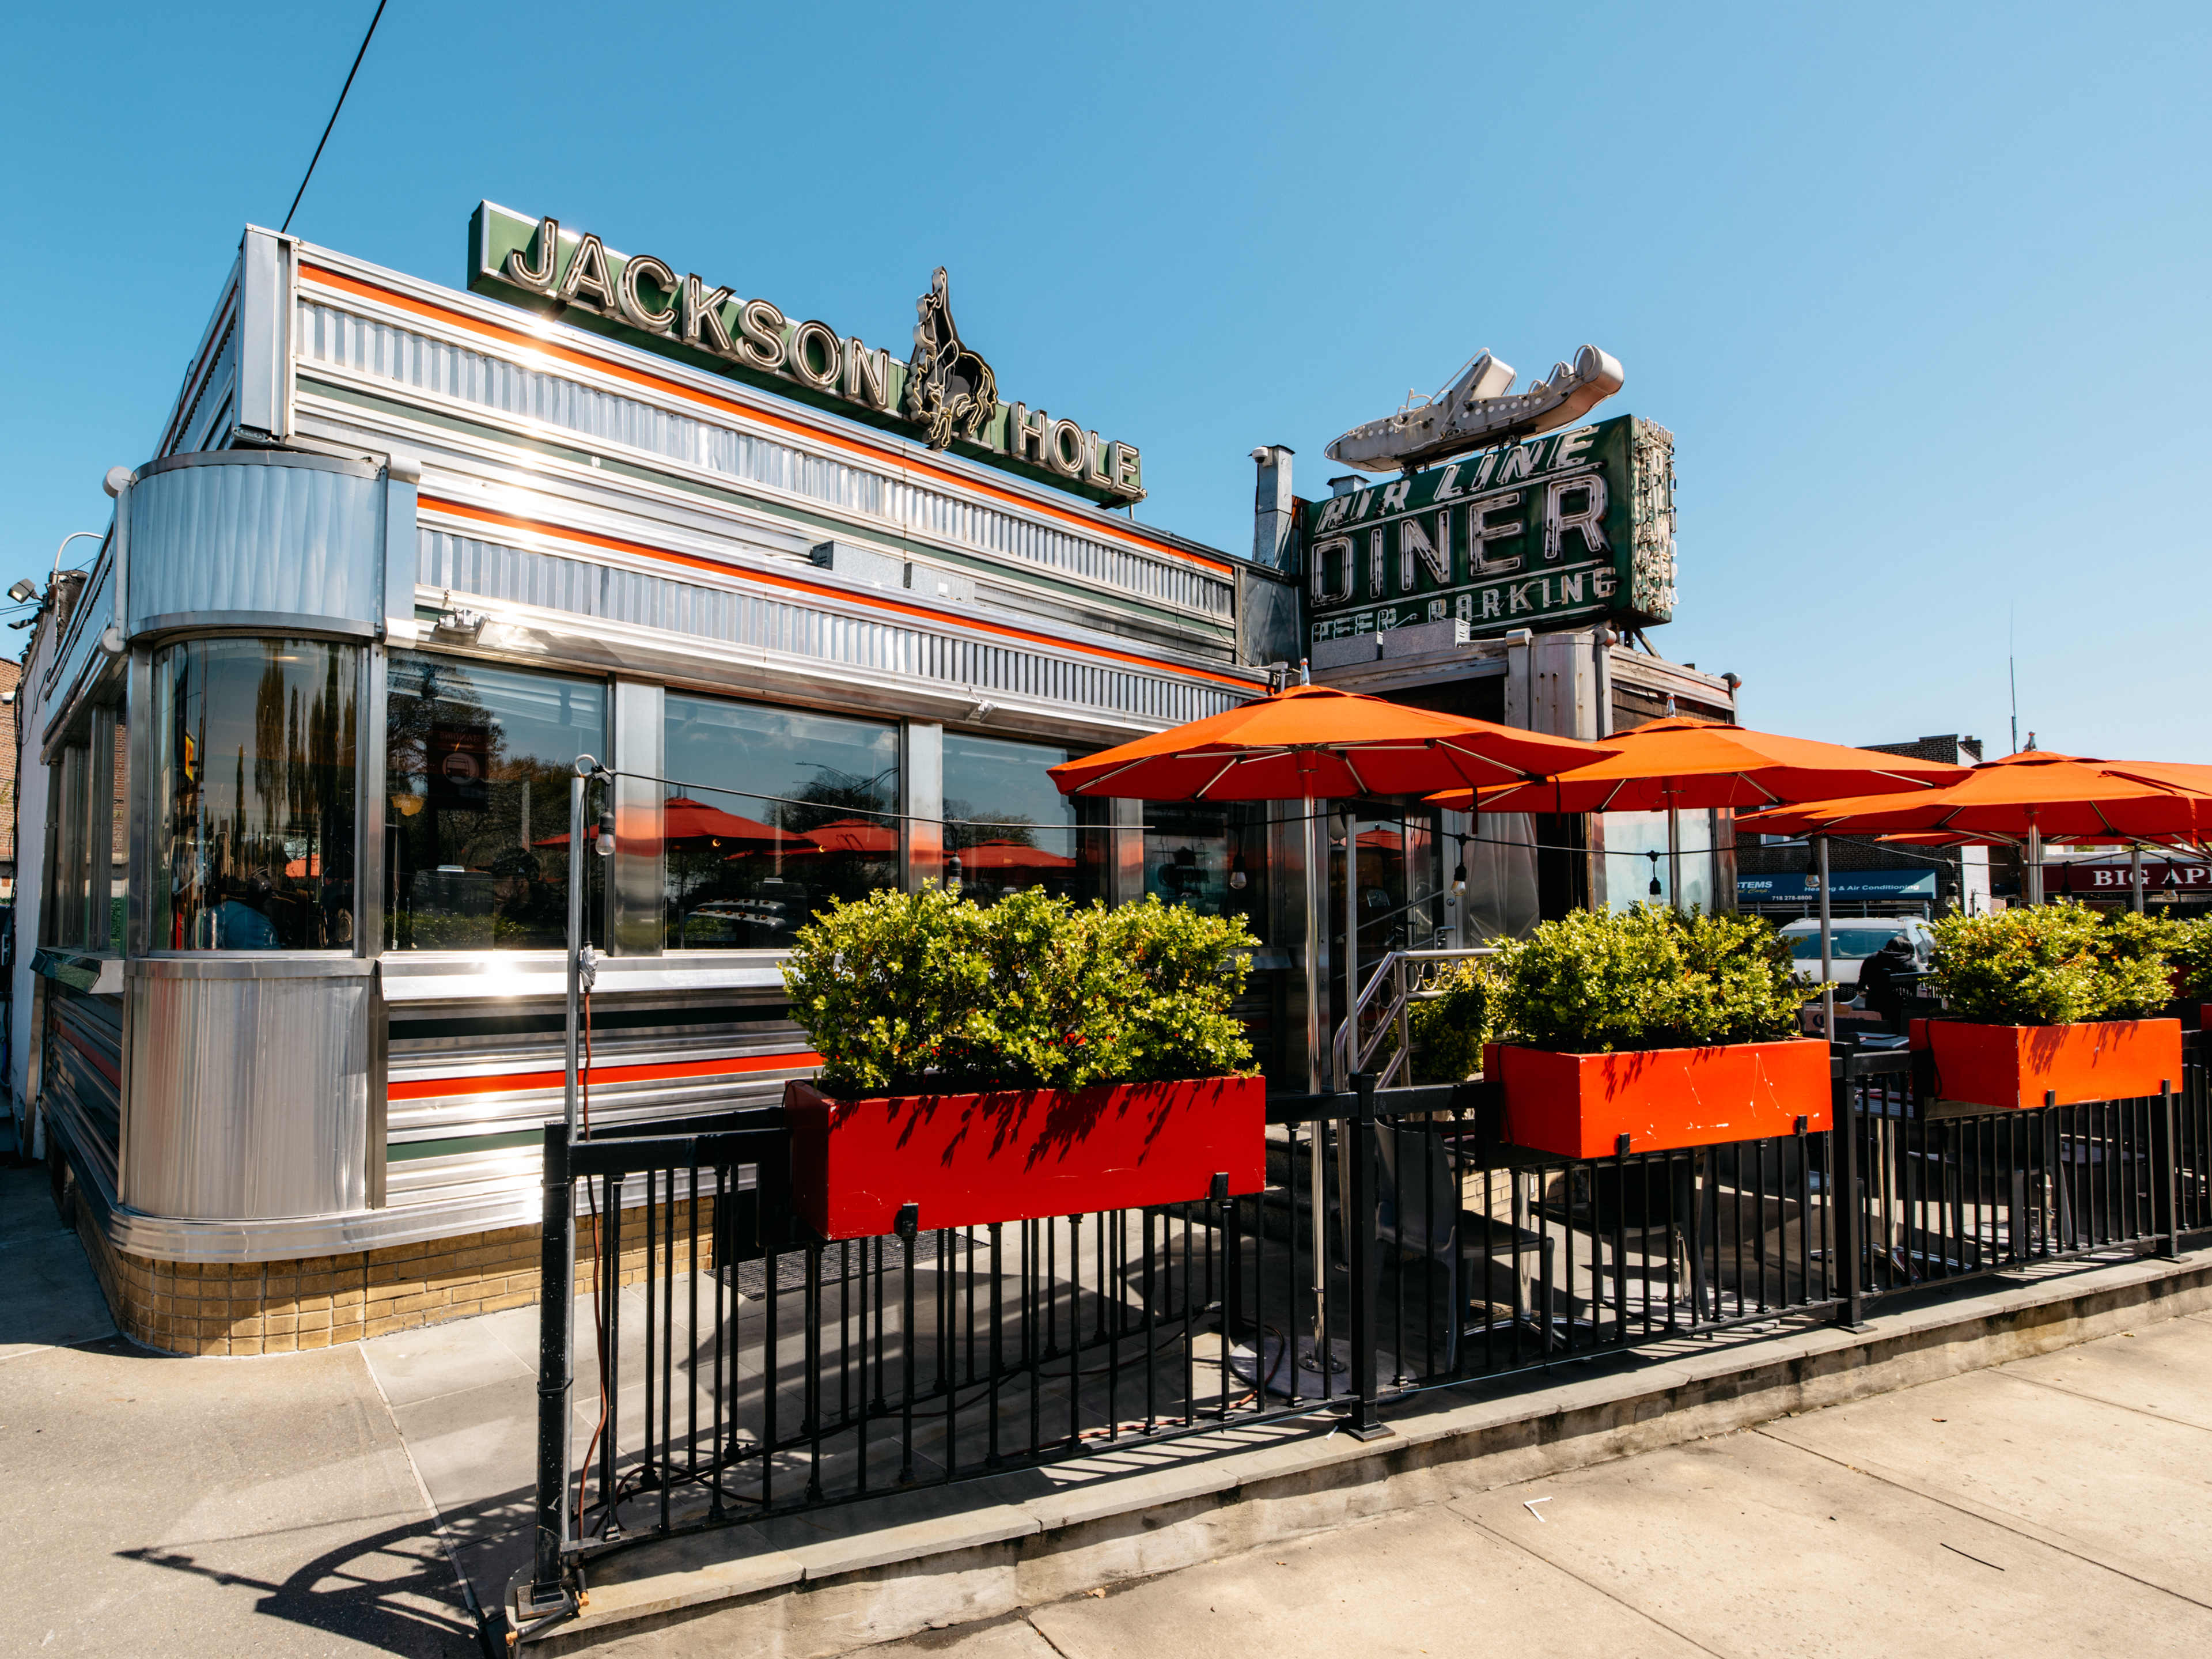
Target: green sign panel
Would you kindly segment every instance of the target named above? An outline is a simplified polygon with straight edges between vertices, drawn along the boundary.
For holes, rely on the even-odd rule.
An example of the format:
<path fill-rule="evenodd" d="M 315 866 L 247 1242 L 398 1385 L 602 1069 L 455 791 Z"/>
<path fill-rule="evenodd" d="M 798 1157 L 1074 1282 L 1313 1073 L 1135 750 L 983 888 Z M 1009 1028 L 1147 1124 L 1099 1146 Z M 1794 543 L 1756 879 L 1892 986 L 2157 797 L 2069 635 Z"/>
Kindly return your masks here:
<path fill-rule="evenodd" d="M 1311 639 L 1318 641 L 1435 622 L 1460 621 L 1473 638 L 1524 628 L 1544 631 L 1611 622 L 1635 627 L 1668 621 L 1675 598 L 1672 434 L 1643 418 L 1626 416 L 1517 442 L 1318 502 L 1301 503 Z"/>
<path fill-rule="evenodd" d="M 1104 440 L 1074 420 L 1000 399 L 990 364 L 963 338 L 952 318 L 946 272 L 940 268 L 918 301 L 911 349 L 904 359 L 815 319 L 793 319 L 766 298 L 744 299 L 650 255 L 625 255 L 606 247 L 599 237 L 482 203 L 471 218 L 470 289 L 705 368 L 1112 506 L 1143 499 L 1141 459 L 1135 445 Z"/>

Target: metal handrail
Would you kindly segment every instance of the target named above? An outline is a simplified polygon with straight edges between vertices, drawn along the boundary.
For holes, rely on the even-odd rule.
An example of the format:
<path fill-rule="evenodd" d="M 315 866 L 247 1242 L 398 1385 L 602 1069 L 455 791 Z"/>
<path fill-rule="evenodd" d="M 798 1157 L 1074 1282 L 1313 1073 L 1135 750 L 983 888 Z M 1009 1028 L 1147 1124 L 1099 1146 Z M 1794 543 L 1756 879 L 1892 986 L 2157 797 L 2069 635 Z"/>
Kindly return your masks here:
<path fill-rule="evenodd" d="M 1410 1039 L 1407 1019 L 1411 1002 L 1434 994 L 1422 991 L 1419 977 L 1407 983 L 1404 972 L 1406 964 L 1477 959 L 1497 955 L 1497 946 L 1483 946 L 1392 951 L 1377 963 L 1370 978 L 1354 1000 L 1346 1020 L 1339 1024 L 1332 1036 L 1331 1057 L 1340 1079 L 1367 1069 L 1387 1030 L 1397 1030 L 1400 1047 L 1377 1078 L 1377 1087 L 1389 1087 L 1401 1067 L 1410 1067 Z M 1387 980 L 1395 989 L 1375 1037 L 1362 1046 L 1355 1043 L 1359 1024 Z"/>

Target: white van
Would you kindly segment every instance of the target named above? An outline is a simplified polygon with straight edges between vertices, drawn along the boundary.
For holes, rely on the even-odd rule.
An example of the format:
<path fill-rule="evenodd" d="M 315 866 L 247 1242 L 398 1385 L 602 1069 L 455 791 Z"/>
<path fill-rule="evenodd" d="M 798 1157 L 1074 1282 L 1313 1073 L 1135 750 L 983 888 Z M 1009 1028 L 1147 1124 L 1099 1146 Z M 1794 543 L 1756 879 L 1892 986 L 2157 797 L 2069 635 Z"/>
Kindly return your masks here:
<path fill-rule="evenodd" d="M 1913 944 L 1915 970 L 1925 970 L 1929 965 L 1934 933 L 1927 922 L 1917 918 L 1852 918 L 1832 919 L 1830 961 L 1831 976 L 1838 988 L 1856 986 L 1862 963 L 1896 937 L 1904 936 Z M 1791 921 L 1779 931 L 1790 944 L 1798 978 L 1817 982 L 1820 977 L 1820 922 L 1816 917 Z"/>

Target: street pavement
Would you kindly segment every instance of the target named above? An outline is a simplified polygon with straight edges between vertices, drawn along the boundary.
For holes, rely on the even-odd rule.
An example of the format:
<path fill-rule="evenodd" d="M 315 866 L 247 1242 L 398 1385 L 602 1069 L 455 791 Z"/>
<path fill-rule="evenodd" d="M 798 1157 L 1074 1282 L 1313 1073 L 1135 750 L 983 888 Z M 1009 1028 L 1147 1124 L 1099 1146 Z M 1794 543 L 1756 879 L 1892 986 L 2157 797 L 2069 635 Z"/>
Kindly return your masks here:
<path fill-rule="evenodd" d="M 2212 1655 L 2212 1315 L 2149 1324 L 2138 1332 L 1715 1438 L 1409 1512 L 1031 1610 L 1026 1616 L 865 1650 L 868 1659 L 1150 1659 L 1180 1653 L 1349 1653 L 1363 1659 L 1540 1653 L 1549 1659 L 1672 1659 L 1673 1656 L 2088 1656 Z"/>
<path fill-rule="evenodd" d="M 1688 1655 L 2089 1656 L 2212 1655 L 2212 1315 L 2203 1315 L 1738 1433 L 1422 1509 L 1037 1608 L 1023 1617 L 867 1650 L 872 1659 L 1101 1659 L 1193 1652 L 1352 1651 L 1360 1659 L 1540 1651 L 1551 1659 Z M 0 1654 L 479 1655 L 484 1649 L 455 1563 L 491 1605 L 526 1544 L 534 1310 L 300 1355 L 183 1360 L 153 1355 L 116 1337 L 77 1240 L 56 1218 L 41 1170 L 0 1169 L 0 1495 L 15 1525 L 0 1559 Z M 656 1654 L 690 1653 L 680 1627 L 648 1638 Z"/>

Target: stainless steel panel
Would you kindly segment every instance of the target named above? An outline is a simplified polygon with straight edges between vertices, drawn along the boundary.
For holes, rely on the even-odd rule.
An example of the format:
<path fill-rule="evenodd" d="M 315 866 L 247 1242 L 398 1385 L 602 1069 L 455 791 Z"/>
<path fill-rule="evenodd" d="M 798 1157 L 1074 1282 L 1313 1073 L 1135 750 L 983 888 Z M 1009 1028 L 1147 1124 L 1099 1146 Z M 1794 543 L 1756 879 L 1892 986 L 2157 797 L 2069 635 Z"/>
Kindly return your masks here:
<path fill-rule="evenodd" d="M 908 891 L 918 890 L 925 883 L 942 881 L 944 872 L 943 831 L 943 727 L 936 723 L 909 721 L 903 726 L 900 775 L 903 802 L 904 884 Z"/>
<path fill-rule="evenodd" d="M 258 228 L 246 230 L 240 249 L 239 343 L 240 355 L 237 424 L 272 441 L 286 438 L 291 432 L 293 242 L 288 238 Z"/>
<path fill-rule="evenodd" d="M 365 1206 L 369 1015 L 374 984 L 366 975 L 236 978 L 183 977 L 134 966 L 127 989 L 133 1087 L 121 1200 L 134 1210 L 167 1218 L 233 1220 L 313 1216 Z"/>
<path fill-rule="evenodd" d="M 587 616 L 739 646 L 784 652 L 875 672 L 985 692 L 1003 692 L 1076 708 L 1108 710 L 1166 726 L 1215 714 L 1243 700 L 1228 687 L 1166 673 L 1149 673 L 1023 647 L 987 644 L 902 623 L 854 617 L 757 592 L 733 592 L 425 528 L 422 536 L 421 584 L 459 594 Z"/>
<path fill-rule="evenodd" d="M 298 307 L 301 360 L 322 363 L 538 424 L 561 428 L 583 440 L 628 448 L 884 521 L 900 531 L 988 552 L 1133 596 L 1224 619 L 1234 614 L 1234 582 L 1187 562 L 1150 555 L 891 472 L 809 452 L 796 445 L 732 428 L 401 327 L 318 301 Z"/>
<path fill-rule="evenodd" d="M 385 614 L 381 583 L 384 492 L 373 470 L 356 463 L 322 463 L 322 458 L 286 456 L 281 465 L 252 452 L 232 452 L 221 456 L 180 458 L 144 468 L 132 490 L 131 630 L 136 633 L 155 617 L 210 613 L 276 613 L 310 629 L 322 620 L 345 623 L 356 632 L 380 627 Z"/>
<path fill-rule="evenodd" d="M 662 949 L 664 896 L 662 829 L 664 716 L 665 696 L 660 685 L 617 679 L 615 687 L 611 763 L 620 773 L 614 786 L 617 851 L 611 858 L 607 886 L 610 911 L 606 934 L 615 956 L 655 957 Z"/>

